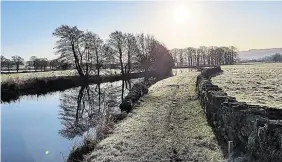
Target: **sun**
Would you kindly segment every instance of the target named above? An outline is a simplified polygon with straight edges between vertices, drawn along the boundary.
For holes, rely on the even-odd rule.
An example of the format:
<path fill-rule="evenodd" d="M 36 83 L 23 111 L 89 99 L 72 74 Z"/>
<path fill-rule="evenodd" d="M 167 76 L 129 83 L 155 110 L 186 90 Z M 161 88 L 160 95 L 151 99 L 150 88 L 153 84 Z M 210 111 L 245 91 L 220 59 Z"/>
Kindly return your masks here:
<path fill-rule="evenodd" d="M 184 7 L 186 6 L 180 5 L 179 6 L 175 6 L 174 9 L 174 11 L 173 15 L 174 21 L 176 21 L 178 23 L 184 23 L 188 21 L 189 19 L 189 12 L 188 8 Z"/>

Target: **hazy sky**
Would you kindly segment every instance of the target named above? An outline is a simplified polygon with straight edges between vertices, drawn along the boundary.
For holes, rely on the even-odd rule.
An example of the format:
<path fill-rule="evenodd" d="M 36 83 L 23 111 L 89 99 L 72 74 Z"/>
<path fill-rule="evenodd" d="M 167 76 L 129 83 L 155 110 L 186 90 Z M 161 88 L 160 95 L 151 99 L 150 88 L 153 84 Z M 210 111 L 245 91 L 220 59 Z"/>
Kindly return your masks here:
<path fill-rule="evenodd" d="M 62 24 L 77 25 L 80 29 L 84 30 L 88 29 L 100 35 L 103 39 L 107 39 L 109 34 L 116 30 L 120 30 L 124 32 L 143 32 L 152 34 L 159 40 L 166 44 L 169 49 L 176 48 L 182 48 L 190 46 L 197 47 L 201 45 L 210 46 L 210 45 L 221 46 L 226 46 L 233 45 L 241 50 L 282 47 L 282 2 L 245 2 L 241 1 L 235 2 L 173 2 L 174 1 L 161 2 L 157 1 L 153 2 L 131 2 L 127 1 L 119 2 L 77 2 L 1 2 L 1 22 L 2 34 L 1 38 L 2 48 L 1 54 L 9 58 L 13 55 L 20 55 L 26 60 L 35 55 L 39 57 L 55 58 L 53 50 L 55 39 L 52 35 L 53 30 Z"/>

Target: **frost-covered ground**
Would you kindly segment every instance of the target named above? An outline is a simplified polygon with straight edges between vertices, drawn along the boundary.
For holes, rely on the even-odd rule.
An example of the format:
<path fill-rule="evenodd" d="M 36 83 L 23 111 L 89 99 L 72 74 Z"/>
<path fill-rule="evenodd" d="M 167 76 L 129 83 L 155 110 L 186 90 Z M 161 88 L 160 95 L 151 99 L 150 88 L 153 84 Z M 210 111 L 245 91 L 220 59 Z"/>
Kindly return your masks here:
<path fill-rule="evenodd" d="M 71 76 L 78 75 L 77 71 L 75 70 L 62 70 L 58 71 L 51 71 L 41 72 L 37 72 L 31 73 L 33 72 L 27 73 L 19 73 L 5 74 L 1 74 L 1 81 L 4 82 L 15 82 L 24 81 L 29 79 L 40 78 L 56 77 L 63 76 Z M 118 69 L 102 69 L 100 74 L 103 75 L 109 75 L 116 74 L 120 74 L 120 70 Z M 183 68 L 181 69 L 173 69 L 173 74 L 175 75 L 181 73 L 185 71 L 189 71 L 192 69 Z M 91 73 L 91 75 L 96 75 L 95 73 Z"/>
<path fill-rule="evenodd" d="M 78 75 L 77 71 L 75 70 L 62 70 L 60 71 L 50 71 L 44 72 L 26 73 L 21 73 L 5 74 L 1 74 L 1 81 L 4 82 L 8 82 L 6 81 L 13 82 L 24 81 L 29 79 L 40 78 L 54 77 L 65 76 L 71 76 Z M 104 70 L 104 68 L 101 72 L 101 75 L 105 75 L 118 74 L 121 72 L 118 70 L 110 69 Z M 94 72 L 92 75 L 96 75 Z"/>
<path fill-rule="evenodd" d="M 282 108 L 282 63 L 256 63 L 251 65 L 235 65 L 223 66 L 221 67 L 224 72 L 220 75 L 212 78 L 213 83 L 221 88 L 231 96 L 236 97 L 238 101 L 246 102 L 250 104 L 255 104 L 267 106 L 274 107 Z"/>
<path fill-rule="evenodd" d="M 196 100 L 195 85 L 197 72 L 190 72 L 183 70 L 177 76 L 171 77 L 160 81 L 153 85 L 149 89 L 149 93 L 142 98 L 140 103 L 136 106 L 132 113 L 120 123 L 116 125 L 113 134 L 99 143 L 92 153 L 86 156 L 86 161 L 97 162 L 104 162 L 108 161 L 115 162 L 131 162 L 135 161 L 144 162 L 162 161 L 166 162 L 171 161 L 181 161 L 185 162 L 192 161 L 223 161 L 223 155 L 217 143 L 216 138 L 207 122 L 203 111 L 198 100 Z"/>

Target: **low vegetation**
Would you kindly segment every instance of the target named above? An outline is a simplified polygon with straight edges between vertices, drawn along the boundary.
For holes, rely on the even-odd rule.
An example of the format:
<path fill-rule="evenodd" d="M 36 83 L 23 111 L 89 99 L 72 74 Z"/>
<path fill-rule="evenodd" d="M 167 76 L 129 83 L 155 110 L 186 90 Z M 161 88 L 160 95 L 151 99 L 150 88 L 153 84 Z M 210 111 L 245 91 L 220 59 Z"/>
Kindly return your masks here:
<path fill-rule="evenodd" d="M 212 80 L 215 85 L 219 85 L 224 91 L 228 93 L 229 96 L 234 96 L 239 101 L 246 102 L 250 104 L 256 104 L 273 107 L 277 107 L 282 108 L 282 64 L 280 63 L 254 63 L 256 64 L 242 65 L 234 65 L 222 66 L 223 74 L 216 77 L 212 78 Z"/>

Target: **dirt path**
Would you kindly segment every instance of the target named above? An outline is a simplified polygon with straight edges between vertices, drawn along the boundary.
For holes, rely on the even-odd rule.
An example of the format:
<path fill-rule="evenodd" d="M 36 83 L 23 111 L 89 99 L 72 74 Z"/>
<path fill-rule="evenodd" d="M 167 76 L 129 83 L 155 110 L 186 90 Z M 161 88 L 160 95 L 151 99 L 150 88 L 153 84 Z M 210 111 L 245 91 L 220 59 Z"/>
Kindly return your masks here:
<path fill-rule="evenodd" d="M 223 161 L 222 154 L 217 144 L 211 129 L 208 125 L 204 116 L 203 110 L 200 106 L 199 101 L 195 99 L 195 86 L 196 72 L 187 72 L 161 81 L 152 86 L 148 94 L 142 98 L 141 102 L 132 113 L 123 121 L 116 126 L 113 134 L 99 143 L 95 151 L 88 155 L 86 159 L 93 162 L 100 161 L 130 162 L 137 161 L 196 161 Z"/>

